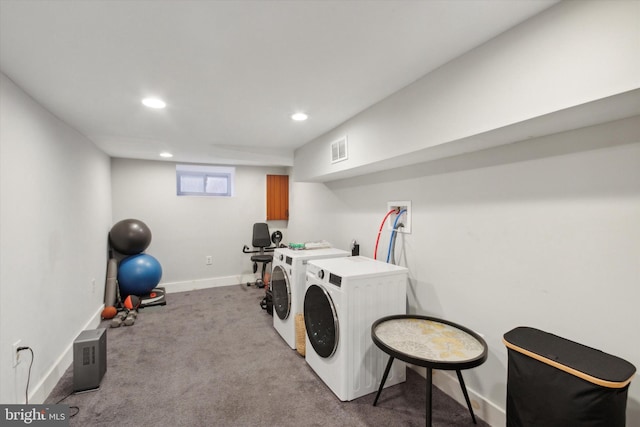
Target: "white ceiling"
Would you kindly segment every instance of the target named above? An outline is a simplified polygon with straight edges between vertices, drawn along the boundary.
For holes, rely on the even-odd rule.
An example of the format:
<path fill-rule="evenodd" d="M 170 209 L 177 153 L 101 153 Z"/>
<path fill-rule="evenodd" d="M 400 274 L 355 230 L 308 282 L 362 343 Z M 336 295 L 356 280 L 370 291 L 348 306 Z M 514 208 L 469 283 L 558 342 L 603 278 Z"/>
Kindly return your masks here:
<path fill-rule="evenodd" d="M 558 0 L 516 0 L 272 1 L 155 0 L 85 1 L 51 0 L 46 1 L 0 0 L 0 70 L 49 110 L 82 133 L 111 156 L 159 160 L 160 151 L 171 150 L 176 161 L 221 164 L 292 165 L 294 150 L 443 64 L 555 4 Z M 141 98 L 151 95 L 162 97 L 169 104 L 165 110 L 152 110 L 141 105 Z M 311 116 L 306 122 L 292 122 L 289 115 L 301 109 Z"/>

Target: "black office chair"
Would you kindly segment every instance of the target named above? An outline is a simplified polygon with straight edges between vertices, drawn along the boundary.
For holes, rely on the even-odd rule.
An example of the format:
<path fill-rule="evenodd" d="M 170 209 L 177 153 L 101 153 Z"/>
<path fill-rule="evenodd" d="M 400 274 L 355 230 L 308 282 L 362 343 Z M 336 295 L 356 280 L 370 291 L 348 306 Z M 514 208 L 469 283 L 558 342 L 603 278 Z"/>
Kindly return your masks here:
<path fill-rule="evenodd" d="M 259 249 L 256 251 L 248 251 L 249 248 L 245 245 L 243 249 L 243 253 L 257 253 L 251 256 L 251 261 L 253 261 L 253 272 L 256 273 L 258 268 L 258 263 L 262 263 L 262 270 L 260 278 L 257 279 L 255 283 L 257 287 L 261 288 L 265 287 L 263 279 L 265 276 L 267 265 L 273 261 L 273 255 L 266 252 L 272 252 L 276 248 L 271 246 L 271 237 L 267 223 L 255 223 L 253 229 L 252 246 Z"/>

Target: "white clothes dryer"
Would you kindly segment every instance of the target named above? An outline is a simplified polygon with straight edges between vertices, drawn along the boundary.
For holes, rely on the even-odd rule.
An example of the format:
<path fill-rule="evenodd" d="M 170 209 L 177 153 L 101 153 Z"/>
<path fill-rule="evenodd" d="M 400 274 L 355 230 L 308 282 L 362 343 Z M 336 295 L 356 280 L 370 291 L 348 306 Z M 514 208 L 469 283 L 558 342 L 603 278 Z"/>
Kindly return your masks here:
<path fill-rule="evenodd" d="M 409 272 L 406 268 L 358 256 L 345 258 L 308 261 L 306 291 L 303 304 L 306 330 L 306 360 L 309 365 L 341 401 L 349 401 L 376 391 L 380 383 L 389 357 L 374 345 L 371 336 L 371 325 L 381 317 L 397 314 L 406 314 L 406 290 Z M 385 382 L 385 387 L 406 381 L 406 365 L 396 360 Z"/>
<path fill-rule="evenodd" d="M 328 248 L 293 250 L 284 247 L 274 250 L 271 280 L 271 287 L 273 298 L 273 324 L 275 329 L 292 349 L 296 349 L 295 318 L 296 313 L 302 313 L 305 288 L 306 265 L 309 260 L 351 256 L 350 252 L 335 248 Z"/>

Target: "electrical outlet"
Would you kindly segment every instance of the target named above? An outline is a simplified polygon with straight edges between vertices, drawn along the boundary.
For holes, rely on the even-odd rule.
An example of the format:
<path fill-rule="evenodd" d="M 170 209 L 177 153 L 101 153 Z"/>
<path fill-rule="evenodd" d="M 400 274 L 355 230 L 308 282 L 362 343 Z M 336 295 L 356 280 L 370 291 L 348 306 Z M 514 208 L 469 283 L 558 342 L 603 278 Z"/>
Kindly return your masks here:
<path fill-rule="evenodd" d="M 412 216 L 411 201 L 391 201 L 387 203 L 387 211 L 394 209 L 398 212 L 390 215 L 387 224 L 387 229 L 392 231 L 395 225 L 403 224 L 403 226 L 397 228 L 397 232 L 411 234 L 411 222 Z M 397 217 L 400 212 L 400 218 Z"/>
<path fill-rule="evenodd" d="M 206 265 L 212 265 L 213 262 L 212 257 L 213 256 L 206 256 Z"/>
<path fill-rule="evenodd" d="M 12 344 L 12 367 L 15 367 L 14 368 L 20 363 L 20 359 L 18 349 L 21 345 L 21 340 L 18 340 Z"/>

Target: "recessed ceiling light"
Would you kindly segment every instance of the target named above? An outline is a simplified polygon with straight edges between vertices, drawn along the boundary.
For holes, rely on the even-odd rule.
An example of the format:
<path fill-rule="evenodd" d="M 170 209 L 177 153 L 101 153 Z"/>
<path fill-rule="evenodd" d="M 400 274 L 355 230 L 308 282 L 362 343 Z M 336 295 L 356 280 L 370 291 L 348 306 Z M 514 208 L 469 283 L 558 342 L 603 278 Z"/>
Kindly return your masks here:
<path fill-rule="evenodd" d="M 143 104 L 148 107 L 157 109 L 161 109 L 166 107 L 166 103 L 162 100 L 158 98 L 144 98 L 142 101 Z"/>
<path fill-rule="evenodd" d="M 302 112 L 298 112 L 291 115 L 291 119 L 295 120 L 296 121 L 302 121 L 307 120 L 308 116 L 308 115 Z"/>
<path fill-rule="evenodd" d="M 169 158 L 173 157 L 173 154 L 169 152 L 162 152 L 161 151 L 160 156 L 164 158 Z"/>

